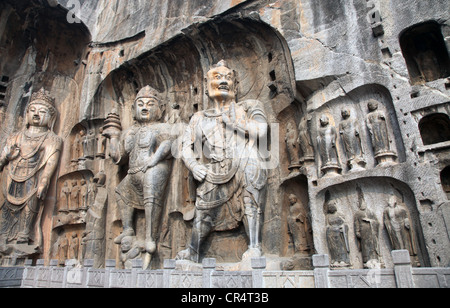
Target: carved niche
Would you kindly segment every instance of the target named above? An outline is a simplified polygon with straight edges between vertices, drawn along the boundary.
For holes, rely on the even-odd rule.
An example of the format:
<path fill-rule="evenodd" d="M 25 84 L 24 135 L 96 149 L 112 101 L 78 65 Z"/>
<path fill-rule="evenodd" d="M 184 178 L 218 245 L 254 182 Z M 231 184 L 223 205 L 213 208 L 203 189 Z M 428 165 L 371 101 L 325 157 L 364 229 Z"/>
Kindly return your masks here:
<path fill-rule="evenodd" d="M 322 176 L 332 174 L 358 172 L 377 167 L 387 167 L 393 164 L 405 161 L 405 154 L 398 123 L 392 102 L 392 98 L 387 89 L 378 85 L 366 85 L 352 91 L 347 96 L 335 99 L 323 105 L 312 113 L 311 128 L 312 139 L 316 150 L 316 161 L 322 162 L 317 164 L 318 174 Z M 326 124 L 320 121 L 325 117 L 327 118 Z"/>
<path fill-rule="evenodd" d="M 334 260 L 332 266 L 337 268 L 346 267 L 375 269 L 376 268 L 392 268 L 391 251 L 399 248 L 409 250 L 414 266 L 424 266 L 427 262 L 422 227 L 420 220 L 417 202 L 408 185 L 391 178 L 376 177 L 378 178 L 363 178 L 333 186 L 320 193 L 319 197 L 324 203 L 323 211 L 315 208 L 313 224 L 323 224 L 327 226 L 326 230 L 314 225 L 316 244 L 330 253 L 330 258 Z M 330 211 L 329 203 L 333 205 Z"/>
<path fill-rule="evenodd" d="M 284 42 L 272 29 L 261 22 L 245 18 L 230 17 L 230 20 L 225 19 L 203 24 L 174 39 L 168 46 L 159 47 L 147 55 L 131 61 L 110 74 L 102 84 L 91 102 L 87 102 L 85 110 L 89 118 L 106 119 L 112 110 L 116 111 L 118 121 L 124 132 L 134 125 L 132 106 L 137 93 L 146 85 L 150 85 L 161 94 L 164 110 L 162 121 L 178 127 L 173 132 L 176 138 L 173 148 L 180 148 L 183 134 L 187 125 L 197 112 L 203 112 L 214 108 L 208 97 L 206 79 L 206 74 L 211 67 L 222 59 L 226 60 L 228 66 L 234 69 L 239 82 L 237 88 L 239 103 L 258 98 L 266 112 L 268 123 L 276 122 L 276 115 L 293 102 L 294 75 L 290 56 L 284 52 Z M 182 162 L 181 153 L 172 161 L 172 173 L 167 184 L 167 192 L 161 202 L 162 208 L 161 221 L 155 235 L 156 249 L 150 265 L 151 268 L 160 268 L 163 259 L 175 258 L 179 252 L 189 247 L 195 214 L 196 192 L 199 182 Z M 212 232 L 205 240 L 200 252 L 200 259 L 206 257 L 214 257 L 220 262 L 240 262 L 249 245 L 245 226 L 241 224 L 234 228 Z M 114 213 L 107 222 L 107 228 L 116 239 L 123 231 L 123 220 L 114 190 L 124 179 L 130 170 L 126 163 L 115 166 L 107 154 L 111 152 L 107 145 L 105 165 L 105 173 L 110 181 L 107 185 L 109 205 L 108 209 Z M 282 210 L 275 205 L 281 202 L 277 187 L 281 183 L 272 183 L 267 194 L 269 199 L 266 204 L 261 229 L 262 250 L 280 254 L 281 246 L 275 234 L 285 222 L 271 220 L 267 218 L 279 214 Z M 138 237 L 145 231 L 144 214 L 138 211 L 134 218 L 135 233 Z M 121 260 L 116 251 L 115 244 L 107 243 L 106 258 Z M 123 251 L 125 264 L 129 254 L 137 244 L 127 238 Z M 236 217 L 244 215 L 243 209 L 238 213 L 234 213 Z M 268 173 L 278 173 L 278 169 L 270 169 Z M 296 131 L 299 123 L 295 122 L 294 127 Z M 253 107 L 247 103 L 249 112 Z M 241 31 L 244 26 L 247 32 Z"/>

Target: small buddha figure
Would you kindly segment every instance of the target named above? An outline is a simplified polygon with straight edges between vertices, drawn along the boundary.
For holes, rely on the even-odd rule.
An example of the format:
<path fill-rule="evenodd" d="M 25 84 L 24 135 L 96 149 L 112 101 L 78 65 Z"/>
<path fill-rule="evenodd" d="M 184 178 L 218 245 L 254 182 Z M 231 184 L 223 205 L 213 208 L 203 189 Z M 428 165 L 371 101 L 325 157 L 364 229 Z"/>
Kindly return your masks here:
<path fill-rule="evenodd" d="M 305 163 L 312 162 L 315 160 L 315 156 L 313 143 L 310 132 L 310 128 L 311 116 L 305 116 L 301 121 L 298 128 L 298 142 L 300 146 L 302 152 L 302 156 L 301 161 Z"/>
<path fill-rule="evenodd" d="M 340 268 L 351 267 L 350 258 L 349 232 L 349 228 L 343 216 L 339 212 L 335 201 L 330 201 L 326 204 L 327 212 L 327 229 L 326 233 L 330 256 L 331 262 L 331 266 L 335 268 Z"/>
<path fill-rule="evenodd" d="M 405 206 L 399 204 L 396 197 L 392 196 L 388 201 L 388 205 L 384 211 L 384 224 L 390 239 L 392 250 L 408 250 L 413 260 L 417 258 L 418 252 L 416 241 L 416 236 L 412 224 L 409 213 Z"/>
<path fill-rule="evenodd" d="M 289 165 L 289 169 L 291 172 L 300 171 L 300 150 L 298 142 L 298 134 L 296 130 L 295 125 L 291 122 L 290 121 L 287 125 L 286 130 L 286 136 L 285 141 L 287 148 L 288 156 L 290 164 Z"/>
<path fill-rule="evenodd" d="M 378 164 L 390 164 L 395 163 L 396 153 L 391 150 L 391 142 L 389 134 L 387 118 L 385 113 L 379 110 L 379 103 L 374 100 L 369 100 L 368 105 L 369 113 L 366 118 L 366 122 L 371 138 L 374 155 L 377 160 Z"/>
<path fill-rule="evenodd" d="M 330 125 L 330 120 L 327 115 L 323 115 L 320 119 L 320 126 L 318 132 L 317 142 L 321 160 L 321 169 L 325 176 L 334 176 L 339 174 L 342 169 L 340 165 L 338 153 L 337 148 L 337 135 L 336 128 Z"/>
<path fill-rule="evenodd" d="M 351 111 L 348 109 L 343 109 L 341 113 L 342 113 L 342 120 L 339 127 L 339 131 L 342 139 L 347 157 L 348 166 L 350 170 L 360 170 L 364 168 L 366 164 L 363 155 L 364 154 L 362 146 L 360 125 L 358 123 L 357 119 L 351 117 Z"/>
<path fill-rule="evenodd" d="M 290 213 L 288 217 L 288 227 L 294 243 L 295 253 L 306 254 L 311 250 L 312 244 L 312 231 L 309 216 L 307 212 L 304 207 L 299 203 L 296 195 L 292 194 L 289 197 L 290 209 Z"/>
<path fill-rule="evenodd" d="M 360 198 L 358 205 L 359 209 L 356 213 L 354 219 L 355 232 L 356 236 L 362 256 L 364 268 L 373 269 L 381 268 L 381 254 L 379 242 L 380 224 L 375 214 L 368 208 L 366 203 L 363 198 Z M 358 188 L 359 195 L 362 196 L 362 191 Z"/>

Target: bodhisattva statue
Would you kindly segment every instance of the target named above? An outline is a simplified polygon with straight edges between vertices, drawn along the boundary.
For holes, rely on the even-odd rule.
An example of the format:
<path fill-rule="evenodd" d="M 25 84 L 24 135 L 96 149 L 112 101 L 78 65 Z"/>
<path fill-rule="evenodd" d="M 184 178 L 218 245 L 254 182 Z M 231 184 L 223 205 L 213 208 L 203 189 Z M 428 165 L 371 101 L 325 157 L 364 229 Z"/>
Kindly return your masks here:
<path fill-rule="evenodd" d="M 267 183 L 267 172 L 263 167 L 260 153 L 257 147 L 258 139 L 265 138 L 268 132 L 268 125 L 266 116 L 261 102 L 253 100 L 237 103 L 237 82 L 235 72 L 227 66 L 226 62 L 222 60 L 210 69 L 206 79 L 209 98 L 214 105 L 213 109 L 196 113 L 191 120 L 183 138 L 183 159 L 187 167 L 199 183 L 197 190 L 195 221 L 193 225 L 192 236 L 188 249 L 180 252 L 176 258 L 198 262 L 201 248 L 203 243 L 210 233 L 214 231 L 223 231 L 236 229 L 243 220 L 249 242 L 248 249 L 243 258 L 261 256 L 261 237 L 262 219 L 265 187 Z"/>
<path fill-rule="evenodd" d="M 76 260 L 78 260 L 79 256 L 79 244 L 80 244 L 78 236 L 76 232 L 74 232 L 73 231 L 72 236 L 69 246 L 69 259 Z"/>
<path fill-rule="evenodd" d="M 309 216 L 303 205 L 299 203 L 296 195 L 292 194 L 289 197 L 290 209 L 290 213 L 288 217 L 288 224 L 289 232 L 292 236 L 293 241 L 295 250 L 295 253 L 304 254 L 308 254 L 312 247 L 312 241 L 311 237 L 312 233 L 310 221 Z"/>
<path fill-rule="evenodd" d="M 367 208 L 366 202 L 360 199 L 359 205 L 359 211 L 355 215 L 354 221 L 356 238 L 358 239 L 359 246 L 363 259 L 364 267 L 370 269 L 377 269 L 381 268 L 381 254 L 379 242 L 380 223 L 374 213 Z"/>
<path fill-rule="evenodd" d="M 378 164 L 391 164 L 395 162 L 396 155 L 391 149 L 389 132 L 388 127 L 387 118 L 385 113 L 379 110 L 379 103 L 374 100 L 369 100 L 368 104 L 369 114 L 367 115 L 366 122 L 371 138 L 374 154 Z"/>
<path fill-rule="evenodd" d="M 62 200 L 62 204 L 59 210 L 59 212 L 69 212 L 69 208 L 70 200 L 71 189 L 69 186 L 69 182 L 65 180 L 64 185 L 61 191 Z"/>
<path fill-rule="evenodd" d="M 73 180 L 72 182 L 72 186 L 70 196 L 69 211 L 73 212 L 77 212 L 79 210 L 80 204 L 80 187 L 77 180 Z"/>
<path fill-rule="evenodd" d="M 329 250 L 331 261 L 331 266 L 335 268 L 351 267 L 350 259 L 349 232 L 349 228 L 344 219 L 338 211 L 337 205 L 335 201 L 330 201 L 326 204 L 327 212 L 327 229 L 326 234 Z"/>
<path fill-rule="evenodd" d="M 384 211 L 384 224 L 388 233 L 391 245 L 393 250 L 408 250 L 411 257 L 416 257 L 418 253 L 417 254 L 416 238 L 411 221 L 409 213 L 406 208 L 402 205 L 398 204 L 397 199 L 394 195 L 388 200 L 388 205 Z"/>
<path fill-rule="evenodd" d="M 301 161 L 305 163 L 313 162 L 315 160 L 315 156 L 313 143 L 310 132 L 310 123 L 312 119 L 310 115 L 306 115 L 301 121 L 298 128 L 298 142 L 302 151 L 302 156 Z"/>
<path fill-rule="evenodd" d="M 65 234 L 59 239 L 58 246 L 58 262 L 59 266 L 64 266 L 65 262 L 68 258 L 69 241 L 68 240 Z"/>
<path fill-rule="evenodd" d="M 291 122 L 290 121 L 287 125 L 286 130 L 286 135 L 285 142 L 287 147 L 287 151 L 289 160 L 289 167 L 288 167 L 291 172 L 299 172 L 301 167 L 300 160 L 300 148 L 298 142 L 298 134 L 295 125 Z"/>
<path fill-rule="evenodd" d="M 104 135 L 110 139 L 110 155 L 116 163 L 120 164 L 128 158 L 128 174 L 116 189 L 116 198 L 122 217 L 123 233 L 115 239 L 115 243 L 120 245 L 124 237 L 136 237 L 136 232 L 133 219 L 135 210 L 145 210 L 145 248 L 146 254 L 144 262 L 144 269 L 148 268 L 152 256 L 157 250 L 156 239 L 158 227 L 160 222 L 166 187 L 171 171 L 171 148 L 173 139 L 171 135 L 171 125 L 160 123 L 163 117 L 164 110 L 160 95 L 155 89 L 147 86 L 138 93 L 133 106 L 135 123 L 131 128 L 122 133 L 120 124 L 116 123 L 119 119 L 117 114 L 109 114 L 104 130 Z"/>
<path fill-rule="evenodd" d="M 360 125 L 358 124 L 357 119 L 351 117 L 351 113 L 349 109 L 343 109 L 341 112 L 342 116 L 342 120 L 339 127 L 340 134 L 343 142 L 347 157 L 348 167 L 352 170 L 356 170 L 365 168 L 366 163 L 363 156 L 364 154 L 362 146 Z"/>
<path fill-rule="evenodd" d="M 108 192 L 106 187 L 106 176 L 102 171 L 93 178 L 92 185 L 96 186 L 92 193 L 92 201 L 88 203 L 89 207 L 86 217 L 86 228 L 81 237 L 82 253 L 83 259 L 94 259 L 94 268 L 103 268 L 105 264 L 106 238 L 106 215 L 108 199 Z"/>
<path fill-rule="evenodd" d="M 333 175 L 337 175 L 342 170 L 340 165 L 338 153 L 337 148 L 337 135 L 336 128 L 330 124 L 330 120 L 328 116 L 322 115 L 320 119 L 320 126 L 318 132 L 317 142 L 321 160 L 321 170 L 325 176 Z"/>
<path fill-rule="evenodd" d="M 1 222 L 0 226 L 1 250 L 13 247 L 17 256 L 21 257 L 40 252 L 42 244 L 42 233 L 40 227 L 40 220 L 42 215 L 44 202 L 46 198 L 52 177 L 58 165 L 63 144 L 63 140 L 52 131 L 57 118 L 57 112 L 54 99 L 43 89 L 32 95 L 31 101 L 26 110 L 26 125 L 21 131 L 10 136 L 0 155 L 0 171 L 3 171 L 3 192 L 5 199 L 2 209 Z"/>

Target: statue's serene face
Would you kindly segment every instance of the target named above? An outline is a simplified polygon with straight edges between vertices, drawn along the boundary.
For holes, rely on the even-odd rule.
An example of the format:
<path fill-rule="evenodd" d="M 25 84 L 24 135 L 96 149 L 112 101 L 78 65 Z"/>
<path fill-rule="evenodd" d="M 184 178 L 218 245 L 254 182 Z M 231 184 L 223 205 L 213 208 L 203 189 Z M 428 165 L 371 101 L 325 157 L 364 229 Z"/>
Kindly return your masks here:
<path fill-rule="evenodd" d="M 208 94 L 211 99 L 219 99 L 227 101 L 236 99 L 236 93 L 235 76 L 233 71 L 226 67 L 220 66 L 221 67 L 214 68 L 209 71 L 207 75 L 207 84 Z"/>
<path fill-rule="evenodd" d="M 140 122 L 152 122 L 160 119 L 161 117 L 161 111 L 159 106 L 159 102 L 154 98 L 139 98 L 135 103 L 135 119 Z"/>
<path fill-rule="evenodd" d="M 28 108 L 27 115 L 28 119 L 28 123 L 30 126 L 43 127 L 49 127 L 50 119 L 51 121 L 51 116 L 50 111 L 48 107 L 38 102 L 33 102 L 33 104 Z"/>

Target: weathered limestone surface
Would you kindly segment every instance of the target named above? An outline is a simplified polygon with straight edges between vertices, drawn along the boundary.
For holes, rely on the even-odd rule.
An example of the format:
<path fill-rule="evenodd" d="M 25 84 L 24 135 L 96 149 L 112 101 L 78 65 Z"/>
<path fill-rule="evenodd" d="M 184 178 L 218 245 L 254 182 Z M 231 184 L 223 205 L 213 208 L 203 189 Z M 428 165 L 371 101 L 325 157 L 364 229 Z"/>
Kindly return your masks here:
<path fill-rule="evenodd" d="M 395 249 L 408 249 L 413 267 L 448 267 L 450 263 L 450 211 L 448 175 L 450 141 L 436 133 L 438 144 L 424 141 L 423 128 L 443 129 L 425 122 L 437 114 L 448 122 L 450 97 L 450 74 L 428 82 L 425 77 L 412 78 L 413 71 L 439 63 L 445 68 L 450 49 L 448 0 L 382 0 L 372 1 L 280 0 L 214 1 L 192 0 L 148 1 L 66 0 L 0 1 L 0 145 L 2 149 L 9 137 L 23 128 L 25 111 L 32 94 L 44 87 L 55 99 L 59 118 L 53 130 L 65 143 L 45 200 L 42 215 L 43 250 L 31 258 L 49 261 L 65 255 L 81 265 L 85 255 L 120 261 L 120 248 L 114 241 L 124 229 L 115 189 L 128 174 L 128 163 L 114 163 L 103 129 L 112 125 L 126 131 L 134 125 L 133 107 L 137 92 L 149 84 L 160 93 L 165 106 L 162 121 L 175 123 L 173 150 L 181 146 L 181 137 L 195 113 L 211 109 L 205 78 L 212 65 L 223 59 L 236 71 L 239 101 L 258 100 L 263 107 L 270 127 L 270 149 L 267 188 L 262 230 L 262 253 L 268 257 L 268 267 L 283 270 L 312 269 L 312 254 L 330 254 L 328 205 L 332 199 L 341 220 L 331 222 L 349 227 L 346 232 L 336 231 L 333 236 L 342 238 L 339 251 L 348 253 L 349 262 L 331 265 L 332 269 L 361 269 L 371 266 L 393 269 L 396 262 L 390 252 Z M 188 248 L 195 219 L 196 181 L 175 150 L 156 242 L 158 247 L 151 261 L 152 269 L 162 269 L 164 259 L 174 259 L 180 251 Z M 232 230 L 211 233 L 202 246 L 201 258 L 215 258 L 220 266 L 246 271 L 252 267 L 241 259 L 248 246 L 246 226 L 239 224 Z M 369 263 L 363 258 L 356 222 L 362 204 L 379 224 L 376 251 L 380 259 Z M 339 129 L 344 108 L 350 110 L 350 118 L 358 123 L 359 163 L 352 162 Z M 337 133 L 336 140 L 326 140 L 325 144 L 336 153 L 337 163 L 332 173 L 322 168 L 320 140 L 332 134 L 320 134 L 320 120 L 325 114 Z M 298 143 L 310 139 L 314 154 L 300 153 L 300 165 L 293 169 L 285 139 L 288 126 L 297 128 Z M 387 151 L 377 151 L 369 118 L 371 101 L 376 101 L 386 127 L 385 138 L 390 143 Z M 385 221 L 396 214 L 403 234 L 408 237 L 397 247 Z M 304 235 L 314 242 L 301 249 L 289 226 L 293 219 L 306 228 Z M 81 199 L 72 207 L 64 206 L 66 183 L 73 184 Z M 105 224 L 104 233 L 97 229 L 98 239 L 86 233 L 88 221 L 95 218 Z M 406 50 L 401 38 L 409 31 L 417 37 L 417 51 Z M 133 222 L 136 233 L 145 234 L 145 212 L 137 211 Z M 291 195 L 300 212 L 310 214 L 291 218 Z M 426 56 L 431 44 L 437 44 L 447 52 Z M 402 209 L 386 214 L 392 196 Z M 15 264 L 15 258 L 4 252 L 2 264 Z M 81 245 L 86 237 L 98 244 Z M 88 212 L 97 197 L 96 212 Z M 420 25 L 429 22 L 433 25 L 422 31 Z M 100 250 L 86 254 L 85 247 Z M 405 61 L 408 52 L 416 53 L 410 59 Z M 99 173 L 104 181 L 98 185 Z"/>

